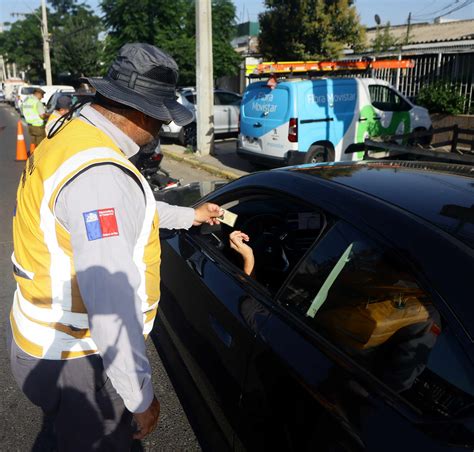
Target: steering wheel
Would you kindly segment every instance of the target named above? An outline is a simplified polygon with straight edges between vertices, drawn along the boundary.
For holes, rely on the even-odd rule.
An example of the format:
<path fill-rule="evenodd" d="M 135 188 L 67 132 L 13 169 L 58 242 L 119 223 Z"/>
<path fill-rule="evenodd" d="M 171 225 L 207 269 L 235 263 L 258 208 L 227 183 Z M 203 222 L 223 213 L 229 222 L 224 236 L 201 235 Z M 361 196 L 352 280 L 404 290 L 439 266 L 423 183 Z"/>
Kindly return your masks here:
<path fill-rule="evenodd" d="M 249 235 L 250 239 L 250 245 L 254 252 L 257 271 L 266 280 L 276 273 L 285 273 L 289 268 L 289 262 L 284 247 L 284 240 L 287 234 L 286 227 L 286 223 L 280 216 L 273 214 L 259 214 L 244 221 L 240 227 L 242 231 Z"/>

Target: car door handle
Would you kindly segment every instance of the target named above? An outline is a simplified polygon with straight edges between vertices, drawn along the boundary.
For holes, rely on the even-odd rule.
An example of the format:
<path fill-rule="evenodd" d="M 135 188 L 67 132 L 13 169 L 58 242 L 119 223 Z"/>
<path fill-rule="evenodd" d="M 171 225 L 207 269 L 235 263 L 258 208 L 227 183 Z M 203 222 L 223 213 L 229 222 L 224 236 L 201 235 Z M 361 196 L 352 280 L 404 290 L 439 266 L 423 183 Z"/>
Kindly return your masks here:
<path fill-rule="evenodd" d="M 216 334 L 218 338 L 222 341 L 227 348 L 230 348 L 232 344 L 232 340 L 233 340 L 232 336 L 214 316 L 210 315 L 209 316 L 209 321 L 213 330 Z"/>
<path fill-rule="evenodd" d="M 359 120 L 359 122 L 363 122 L 368 120 L 368 118 L 364 117 L 360 117 Z M 381 117 L 377 116 L 376 116 L 371 119 L 373 120 L 381 120 Z"/>
<path fill-rule="evenodd" d="M 262 127 L 262 124 L 258 122 L 257 122 L 253 124 L 253 127 L 258 128 Z"/>

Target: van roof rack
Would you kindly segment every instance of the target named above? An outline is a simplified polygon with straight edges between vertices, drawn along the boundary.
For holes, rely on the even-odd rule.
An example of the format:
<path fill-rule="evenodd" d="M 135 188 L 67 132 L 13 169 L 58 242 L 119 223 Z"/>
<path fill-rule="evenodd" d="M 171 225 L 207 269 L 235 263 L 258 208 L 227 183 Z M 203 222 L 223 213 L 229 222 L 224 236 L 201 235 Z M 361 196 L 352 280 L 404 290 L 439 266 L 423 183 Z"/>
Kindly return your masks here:
<path fill-rule="evenodd" d="M 259 64 L 247 66 L 246 75 L 251 78 L 261 78 L 272 75 L 283 77 L 290 77 L 294 75 L 300 76 L 304 74 L 313 75 L 342 75 L 362 73 L 376 69 L 406 69 L 414 67 L 414 60 L 406 59 L 385 59 L 383 60 L 352 60 L 330 61 L 300 61 L 278 62 L 263 62 Z"/>

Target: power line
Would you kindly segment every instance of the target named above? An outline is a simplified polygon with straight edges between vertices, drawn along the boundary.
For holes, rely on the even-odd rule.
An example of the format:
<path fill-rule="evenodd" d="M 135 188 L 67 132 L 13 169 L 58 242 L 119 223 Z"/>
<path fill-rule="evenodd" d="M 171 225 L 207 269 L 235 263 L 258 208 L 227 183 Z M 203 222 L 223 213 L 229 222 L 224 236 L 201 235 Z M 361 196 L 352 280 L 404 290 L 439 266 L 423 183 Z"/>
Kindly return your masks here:
<path fill-rule="evenodd" d="M 426 9 L 426 6 L 423 6 L 423 7 L 415 11 L 414 13 L 415 17 L 416 15 L 422 12 Z M 432 6 L 438 1 L 436 0 L 433 1 L 431 6 Z"/>
<path fill-rule="evenodd" d="M 455 2 L 448 6 L 453 8 L 449 10 L 442 13 L 444 14 L 438 14 L 441 12 L 447 9 L 446 7 L 440 10 L 436 11 L 435 11 L 424 16 L 418 16 L 414 19 L 421 20 L 430 20 L 440 16 L 446 16 L 451 14 L 464 8 L 473 4 L 474 0 L 466 0 L 462 3 L 456 6 L 452 7 L 454 5 L 460 1 L 458 0 Z"/>
<path fill-rule="evenodd" d="M 455 0 L 450 2 L 445 6 L 444 7 L 434 11 L 424 14 L 423 14 L 420 16 L 415 16 L 418 17 L 426 17 L 438 14 L 441 12 L 446 10 L 452 7 L 458 3 L 459 3 L 459 0 Z"/>

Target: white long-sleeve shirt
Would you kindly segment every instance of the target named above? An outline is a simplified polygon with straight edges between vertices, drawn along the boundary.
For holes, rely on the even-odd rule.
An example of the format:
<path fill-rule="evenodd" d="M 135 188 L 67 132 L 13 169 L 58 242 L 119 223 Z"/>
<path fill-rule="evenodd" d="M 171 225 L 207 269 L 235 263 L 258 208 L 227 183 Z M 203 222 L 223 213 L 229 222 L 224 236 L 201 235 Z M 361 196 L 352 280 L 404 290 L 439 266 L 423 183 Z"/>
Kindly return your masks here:
<path fill-rule="evenodd" d="M 74 263 L 80 292 L 88 313 L 91 335 L 99 350 L 107 375 L 128 409 L 132 412 L 144 412 L 152 401 L 154 392 L 151 381 L 151 368 L 146 354 L 141 311 L 141 302 L 137 294 L 140 278 L 138 270 L 133 260 L 133 250 L 142 225 L 145 213 L 145 201 L 143 193 L 136 180 L 119 167 L 109 164 L 93 166 L 82 173 L 61 190 L 56 205 L 56 215 L 71 235 Z M 119 232 L 116 236 L 89 241 L 82 213 L 101 209 L 114 208 Z M 82 108 L 80 118 L 97 127 L 110 136 L 129 159 L 140 149 L 130 138 L 91 106 Z M 157 201 L 157 207 L 161 228 L 174 229 L 191 227 L 194 219 L 194 209 L 173 206 Z"/>

